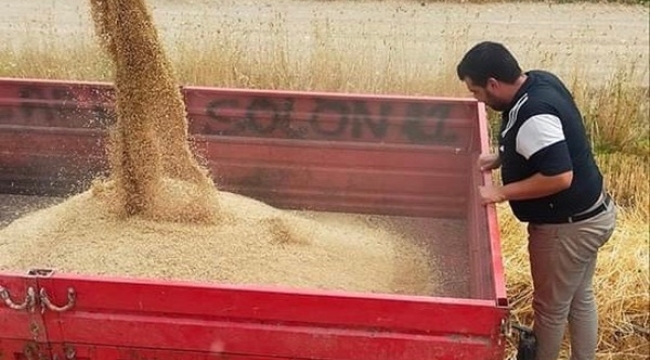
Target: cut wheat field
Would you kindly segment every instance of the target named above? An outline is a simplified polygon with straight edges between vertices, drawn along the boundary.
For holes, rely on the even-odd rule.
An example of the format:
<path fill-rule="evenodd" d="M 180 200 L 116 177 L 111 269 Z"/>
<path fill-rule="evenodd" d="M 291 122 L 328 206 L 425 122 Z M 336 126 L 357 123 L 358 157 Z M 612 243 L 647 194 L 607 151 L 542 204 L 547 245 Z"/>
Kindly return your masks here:
<path fill-rule="evenodd" d="M 593 3 L 487 2 L 479 4 L 421 1 L 349 1 L 277 0 L 272 1 L 158 0 L 149 2 L 162 40 L 182 84 L 229 87 L 452 96 L 470 96 L 455 76 L 454 67 L 464 52 L 478 40 L 501 41 L 511 48 L 525 69 L 541 68 L 555 72 L 566 81 L 578 101 L 609 188 L 619 206 L 618 225 L 614 235 L 601 254 L 595 282 L 601 323 L 598 359 L 647 359 L 650 355 L 649 245 L 650 205 L 650 116 L 649 111 L 650 13 L 647 5 L 600 4 Z M 95 43 L 87 1 L 26 0 L 12 1 L 0 2 L 0 76 L 105 81 L 112 78 L 111 66 Z M 524 225 L 516 222 L 506 205 L 498 208 L 508 291 L 515 319 L 528 325 L 532 321 L 530 281 Z M 496 127 L 497 115 L 490 113 L 491 124 Z"/>

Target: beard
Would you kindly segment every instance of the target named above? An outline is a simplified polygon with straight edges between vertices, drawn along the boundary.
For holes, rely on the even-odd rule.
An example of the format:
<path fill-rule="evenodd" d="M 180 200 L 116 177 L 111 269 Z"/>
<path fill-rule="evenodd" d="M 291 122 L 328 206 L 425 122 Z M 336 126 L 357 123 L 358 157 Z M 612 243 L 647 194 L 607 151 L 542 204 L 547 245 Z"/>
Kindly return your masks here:
<path fill-rule="evenodd" d="M 508 108 L 509 104 L 509 103 L 502 100 L 496 97 L 489 93 L 487 93 L 486 96 L 487 97 L 485 103 L 488 107 L 492 108 L 493 110 L 501 112 L 506 110 Z"/>

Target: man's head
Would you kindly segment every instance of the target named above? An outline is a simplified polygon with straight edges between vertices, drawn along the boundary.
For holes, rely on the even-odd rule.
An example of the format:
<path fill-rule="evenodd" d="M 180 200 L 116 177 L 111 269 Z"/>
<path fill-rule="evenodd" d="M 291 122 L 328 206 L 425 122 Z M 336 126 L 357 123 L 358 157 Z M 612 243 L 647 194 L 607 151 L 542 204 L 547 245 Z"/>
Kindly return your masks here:
<path fill-rule="evenodd" d="M 522 71 L 516 59 L 502 44 L 486 41 L 476 45 L 467 52 L 457 67 L 457 74 L 460 80 L 465 82 L 468 88 L 475 98 L 495 110 L 500 111 L 505 110 L 512 100 L 522 81 Z"/>

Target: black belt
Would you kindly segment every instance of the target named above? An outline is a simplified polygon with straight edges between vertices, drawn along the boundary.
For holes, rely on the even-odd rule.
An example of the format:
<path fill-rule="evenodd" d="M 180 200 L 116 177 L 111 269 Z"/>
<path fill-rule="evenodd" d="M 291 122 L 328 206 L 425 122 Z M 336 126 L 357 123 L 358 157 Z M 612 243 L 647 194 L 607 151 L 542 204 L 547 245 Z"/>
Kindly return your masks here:
<path fill-rule="evenodd" d="M 572 216 L 563 218 L 551 219 L 544 221 L 544 223 L 555 224 L 568 223 L 572 223 L 581 221 L 586 220 L 599 214 L 605 211 L 609 205 L 611 198 L 609 194 L 607 194 L 603 202 L 599 206 L 592 210 L 586 213 Z"/>

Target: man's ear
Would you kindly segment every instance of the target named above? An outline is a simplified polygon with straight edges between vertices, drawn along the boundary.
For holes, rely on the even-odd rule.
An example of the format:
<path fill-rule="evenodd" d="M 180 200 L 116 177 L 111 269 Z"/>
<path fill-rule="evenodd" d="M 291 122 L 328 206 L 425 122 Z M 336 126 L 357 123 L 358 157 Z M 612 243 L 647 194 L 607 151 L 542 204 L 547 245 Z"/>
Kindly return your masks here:
<path fill-rule="evenodd" d="M 487 79 L 486 88 L 492 90 L 497 90 L 499 87 L 500 83 L 494 78 L 491 77 Z"/>

